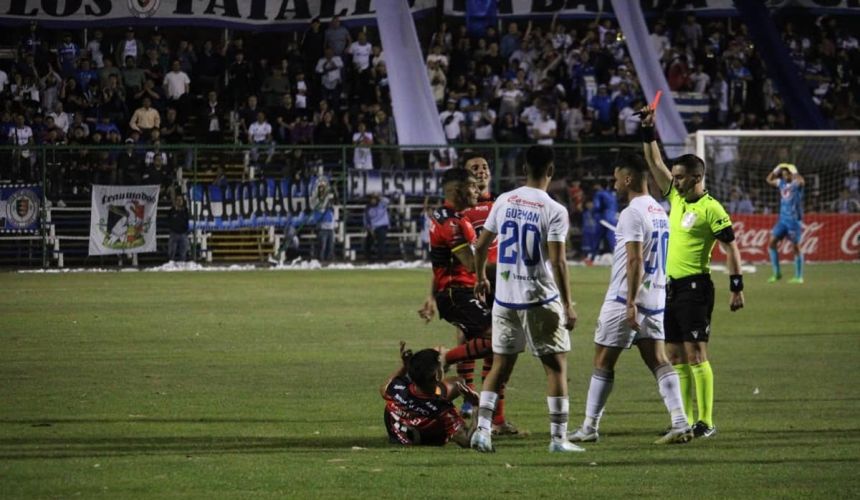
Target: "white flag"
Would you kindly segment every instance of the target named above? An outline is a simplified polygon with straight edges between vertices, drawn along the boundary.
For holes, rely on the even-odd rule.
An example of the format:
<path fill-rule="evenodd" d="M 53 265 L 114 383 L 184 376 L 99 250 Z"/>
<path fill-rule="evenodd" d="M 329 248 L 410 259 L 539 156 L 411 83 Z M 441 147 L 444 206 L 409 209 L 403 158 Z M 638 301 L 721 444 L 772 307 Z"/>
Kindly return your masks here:
<path fill-rule="evenodd" d="M 149 252 L 156 252 L 156 217 L 159 186 L 116 186 L 92 185 L 91 225 L 89 243 L 89 255 L 126 254 Z"/>

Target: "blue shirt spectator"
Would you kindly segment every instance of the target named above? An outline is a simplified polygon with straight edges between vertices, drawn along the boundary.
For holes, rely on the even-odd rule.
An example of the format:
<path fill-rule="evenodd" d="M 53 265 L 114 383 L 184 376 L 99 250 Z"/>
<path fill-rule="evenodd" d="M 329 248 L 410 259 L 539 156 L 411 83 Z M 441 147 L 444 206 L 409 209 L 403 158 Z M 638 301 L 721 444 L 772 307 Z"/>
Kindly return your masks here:
<path fill-rule="evenodd" d="M 605 124 L 610 124 L 612 120 L 611 107 L 612 109 L 612 101 L 608 93 L 605 85 L 601 85 L 598 90 L 598 94 L 592 97 L 591 101 L 589 103 L 589 107 L 593 109 L 595 114 L 595 119 Z"/>
<path fill-rule="evenodd" d="M 370 197 L 370 201 L 365 210 L 364 219 L 364 224 L 366 228 L 372 230 L 381 227 L 386 227 L 390 225 L 388 210 L 388 208 L 390 201 L 385 197 L 381 197 L 377 194 L 372 194 Z"/>

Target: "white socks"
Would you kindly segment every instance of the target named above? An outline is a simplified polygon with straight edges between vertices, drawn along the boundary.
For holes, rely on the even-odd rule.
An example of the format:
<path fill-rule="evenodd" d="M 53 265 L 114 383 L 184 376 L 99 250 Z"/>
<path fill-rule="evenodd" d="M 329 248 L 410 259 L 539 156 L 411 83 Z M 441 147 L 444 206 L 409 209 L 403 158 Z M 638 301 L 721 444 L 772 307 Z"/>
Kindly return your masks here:
<path fill-rule="evenodd" d="M 498 399 L 498 393 L 487 391 L 481 391 L 478 413 L 478 419 L 477 428 L 480 430 L 491 431 L 492 425 L 492 421 Z"/>
<path fill-rule="evenodd" d="M 547 403 L 550 420 L 550 426 L 551 436 L 553 440 L 567 440 L 567 427 L 569 416 L 569 399 L 564 395 L 563 397 L 547 397 Z"/>
<path fill-rule="evenodd" d="M 587 396 L 585 418 L 583 422 L 583 431 L 588 432 L 598 431 L 599 421 L 603 413 L 608 397 L 612 390 L 614 381 L 614 371 L 595 368 L 592 375 Z"/>
<path fill-rule="evenodd" d="M 670 414 L 673 428 L 684 428 L 688 426 L 687 419 L 683 407 L 683 403 L 680 388 L 680 380 L 678 375 L 671 364 L 667 363 L 657 367 L 654 372 L 657 382 L 659 391 L 663 399 L 665 405 Z"/>

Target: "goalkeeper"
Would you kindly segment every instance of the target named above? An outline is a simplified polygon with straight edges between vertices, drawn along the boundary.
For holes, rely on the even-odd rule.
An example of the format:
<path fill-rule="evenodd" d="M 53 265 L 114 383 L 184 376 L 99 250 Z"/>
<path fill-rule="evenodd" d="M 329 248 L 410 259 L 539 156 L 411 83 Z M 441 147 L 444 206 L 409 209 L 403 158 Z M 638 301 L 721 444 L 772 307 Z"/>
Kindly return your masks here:
<path fill-rule="evenodd" d="M 780 193 L 780 210 L 778 220 L 772 231 L 769 243 L 769 252 L 773 273 L 768 282 L 773 283 L 781 279 L 780 265 L 777 245 L 783 238 L 788 238 L 792 245 L 795 265 L 795 274 L 790 283 L 803 284 L 803 257 L 799 245 L 802 234 L 803 199 L 805 182 L 793 164 L 787 163 L 780 163 L 769 174 L 766 179 L 769 184 L 779 189 Z"/>

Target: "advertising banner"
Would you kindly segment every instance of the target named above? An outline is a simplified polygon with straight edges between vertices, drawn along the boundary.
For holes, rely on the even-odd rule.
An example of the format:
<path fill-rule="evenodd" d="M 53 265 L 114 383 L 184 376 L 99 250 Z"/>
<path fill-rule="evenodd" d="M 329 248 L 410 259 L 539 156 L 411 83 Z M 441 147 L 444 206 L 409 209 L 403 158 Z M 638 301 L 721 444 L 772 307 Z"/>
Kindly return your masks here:
<path fill-rule="evenodd" d="M 43 196 L 42 187 L 35 184 L 0 184 L 0 233 L 13 234 L 34 234 L 40 231 L 40 210 Z"/>
<path fill-rule="evenodd" d="M 156 218 L 159 186 L 118 186 L 92 185 L 91 223 L 89 242 L 89 255 L 130 254 L 156 251 Z"/>
<path fill-rule="evenodd" d="M 801 250 L 808 262 L 821 261 L 855 261 L 860 259 L 860 214 L 826 214 L 815 213 L 804 215 L 802 235 L 800 245 Z M 764 263 L 769 261 L 768 244 L 772 229 L 777 221 L 777 215 L 732 215 L 733 226 L 743 263 Z M 793 256 L 790 243 L 786 240 L 779 242 L 778 250 L 781 259 L 791 260 Z M 713 253 L 713 262 L 725 262 L 725 254 L 717 244 Z"/>

